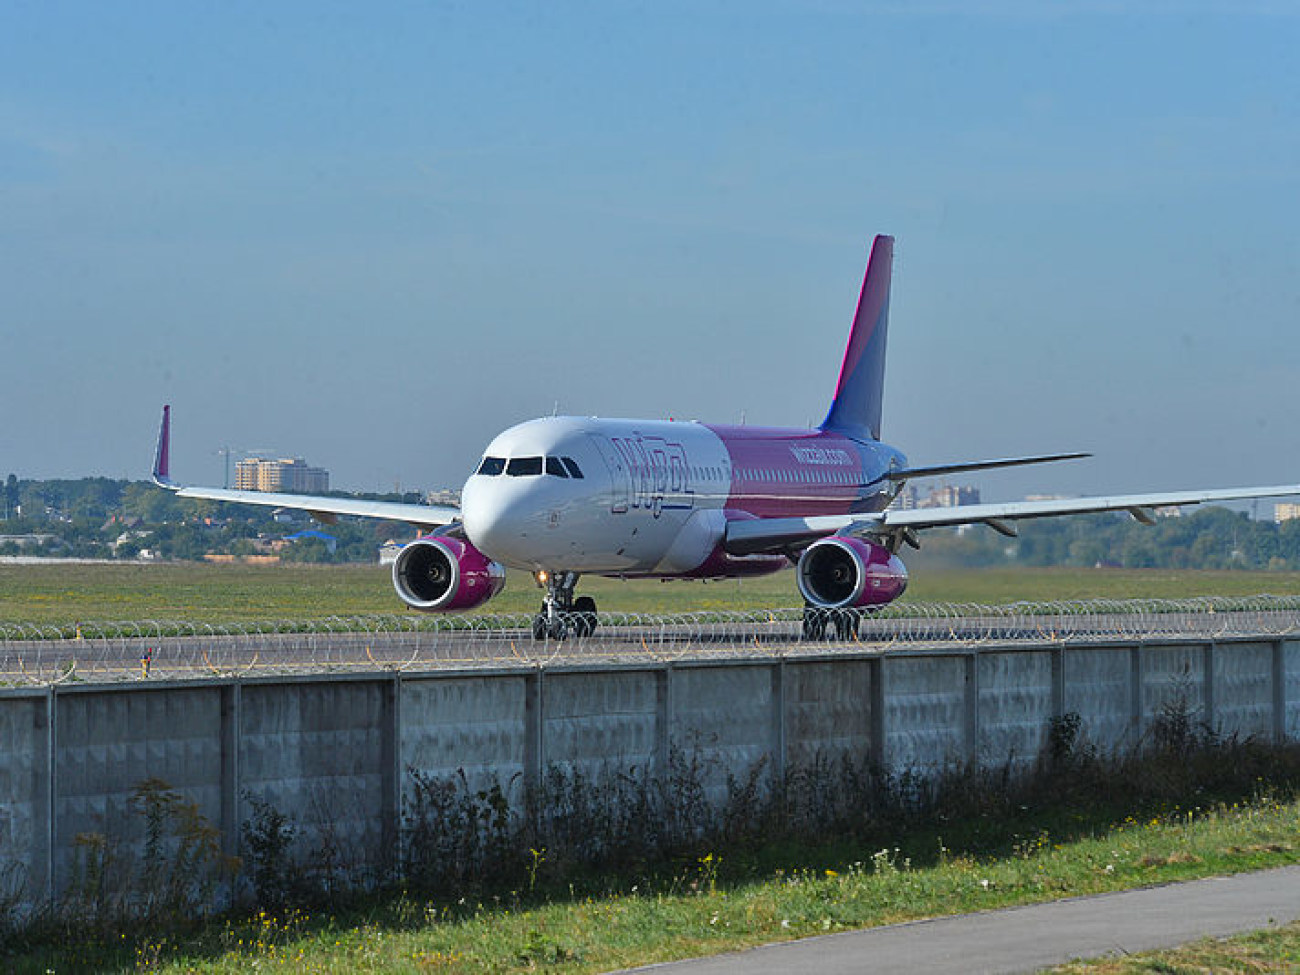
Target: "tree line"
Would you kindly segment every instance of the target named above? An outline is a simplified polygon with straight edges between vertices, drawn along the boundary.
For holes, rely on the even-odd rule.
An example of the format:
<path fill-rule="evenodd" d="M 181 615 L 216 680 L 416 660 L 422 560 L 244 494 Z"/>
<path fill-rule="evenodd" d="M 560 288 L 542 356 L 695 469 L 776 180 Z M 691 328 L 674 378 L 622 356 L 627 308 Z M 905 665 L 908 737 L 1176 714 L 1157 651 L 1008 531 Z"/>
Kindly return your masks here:
<path fill-rule="evenodd" d="M 314 525 L 300 512 L 292 524 L 275 522 L 271 509 L 180 498 L 147 482 L 94 477 L 75 480 L 30 480 L 10 474 L 5 482 L 0 536 L 41 536 L 43 541 L 0 541 L 0 555 L 41 555 L 133 559 L 146 550 L 164 559 L 201 559 L 210 554 L 245 556 L 262 553 L 269 543 Z M 1204 507 L 1180 517 L 1160 517 L 1153 526 L 1141 525 L 1124 513 L 1018 521 L 1019 537 L 1009 539 L 983 526 L 929 531 L 922 536 L 926 555 L 959 566 L 1115 566 L 1129 568 L 1300 570 L 1300 520 L 1276 524 L 1220 507 Z M 372 562 L 385 539 L 411 539 L 414 530 L 402 523 L 343 518 L 334 526 L 318 526 L 338 541 L 332 553 L 321 539 L 306 539 L 284 547 L 277 553 L 286 561 Z M 417 503 L 421 496 L 414 494 L 364 494 L 357 497 Z"/>
<path fill-rule="evenodd" d="M 923 547 L 927 554 L 961 566 L 1048 566 L 1199 569 L 1300 570 L 1300 521 L 1273 522 L 1253 519 L 1243 512 L 1215 506 L 1185 510 L 1182 516 L 1158 517 L 1154 525 L 1139 524 L 1126 513 L 1109 513 L 1016 522 L 1020 536 L 1010 539 L 981 526 L 923 535 Z"/>
<path fill-rule="evenodd" d="M 200 560 L 209 555 L 247 556 L 265 554 L 273 547 L 282 560 L 300 562 L 375 562 L 379 545 L 391 537 L 402 541 L 413 537 L 413 529 L 403 523 L 342 518 L 333 526 L 316 525 L 307 515 L 294 511 L 292 523 L 276 522 L 271 508 L 181 498 L 146 481 L 132 481 L 95 477 L 72 480 L 31 480 L 11 474 L 5 479 L 0 519 L 0 556 L 28 555 L 58 557 L 136 559 L 145 551 L 161 559 Z M 310 527 L 323 531 L 337 540 L 333 552 L 323 539 L 307 538 L 283 546 L 275 543 Z M 417 503 L 419 494 L 359 495 L 359 497 Z"/>

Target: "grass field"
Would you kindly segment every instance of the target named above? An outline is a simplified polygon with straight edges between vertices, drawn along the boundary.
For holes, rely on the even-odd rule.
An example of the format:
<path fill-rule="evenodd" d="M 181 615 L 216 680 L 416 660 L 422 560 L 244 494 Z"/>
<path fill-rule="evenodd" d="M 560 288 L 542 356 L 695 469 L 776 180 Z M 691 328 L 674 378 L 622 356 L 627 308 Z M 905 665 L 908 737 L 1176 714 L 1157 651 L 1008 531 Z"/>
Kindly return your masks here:
<path fill-rule="evenodd" d="M 188 563 L 158 564 L 51 564 L 23 565 L 0 563 L 0 623 L 64 624 L 73 622 L 161 619 L 219 623 L 405 612 L 393 591 L 388 569 L 375 566 L 231 565 Z M 904 601 L 997 603 L 1105 598 L 1177 598 L 1202 595 L 1300 594 L 1300 573 L 1279 572 L 1063 569 L 923 570 L 915 571 Z M 706 610 L 792 607 L 801 603 L 791 571 L 760 579 L 699 583 L 582 579 L 580 591 L 595 596 L 601 611 L 671 613 Z M 479 612 L 488 613 L 527 613 L 537 609 L 541 593 L 525 573 L 511 573 L 506 591 Z"/>

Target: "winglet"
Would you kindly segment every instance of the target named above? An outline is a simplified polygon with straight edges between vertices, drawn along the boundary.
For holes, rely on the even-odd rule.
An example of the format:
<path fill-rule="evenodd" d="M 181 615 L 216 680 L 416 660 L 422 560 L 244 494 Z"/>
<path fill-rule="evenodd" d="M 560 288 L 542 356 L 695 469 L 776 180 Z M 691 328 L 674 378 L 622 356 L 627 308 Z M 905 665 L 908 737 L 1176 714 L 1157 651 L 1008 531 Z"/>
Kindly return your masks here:
<path fill-rule="evenodd" d="M 152 479 L 155 484 L 162 487 L 174 490 L 177 486 L 171 481 L 169 473 L 170 459 L 170 405 L 164 405 L 153 467 Z"/>
<path fill-rule="evenodd" d="M 820 428 L 878 440 L 880 436 L 886 342 L 894 239 L 881 234 L 875 238 L 832 404 Z"/>

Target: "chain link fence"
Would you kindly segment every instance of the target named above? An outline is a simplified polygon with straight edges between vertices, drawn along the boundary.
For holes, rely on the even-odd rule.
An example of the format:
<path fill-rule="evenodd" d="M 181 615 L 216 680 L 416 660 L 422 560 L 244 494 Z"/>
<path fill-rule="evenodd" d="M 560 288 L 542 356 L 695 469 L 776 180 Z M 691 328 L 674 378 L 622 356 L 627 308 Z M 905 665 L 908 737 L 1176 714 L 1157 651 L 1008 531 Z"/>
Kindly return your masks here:
<path fill-rule="evenodd" d="M 1149 641 L 1166 639 L 1281 638 L 1300 631 L 1300 597 L 1259 596 L 1242 598 L 1207 597 L 1181 600 L 1099 600 L 989 605 L 954 603 L 895 605 L 871 612 L 824 611 L 809 620 L 802 609 L 702 612 L 668 615 L 601 613 L 594 634 L 576 616 L 565 638 L 533 638 L 533 616 L 412 616 L 337 617 L 215 625 L 180 621 L 85 622 L 62 625 L 0 624 L 0 686 L 45 685 L 70 681 L 145 680 L 308 673 L 547 665 L 569 662 L 694 659 L 727 656 L 775 656 L 842 651 L 888 652 L 892 649 Z"/>

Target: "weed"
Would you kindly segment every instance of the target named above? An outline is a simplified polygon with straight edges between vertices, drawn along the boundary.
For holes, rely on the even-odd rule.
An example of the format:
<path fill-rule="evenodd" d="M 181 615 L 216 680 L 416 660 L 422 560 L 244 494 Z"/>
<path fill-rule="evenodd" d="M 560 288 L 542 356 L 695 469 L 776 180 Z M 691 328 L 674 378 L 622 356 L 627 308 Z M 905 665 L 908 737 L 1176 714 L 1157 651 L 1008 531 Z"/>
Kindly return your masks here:
<path fill-rule="evenodd" d="M 301 893 L 304 885 L 302 875 L 291 854 L 296 829 L 287 816 L 261 797 L 245 791 L 242 796 L 252 809 L 252 817 L 243 823 L 242 832 L 244 847 L 247 852 L 248 874 L 257 904 L 265 908 L 277 908 L 286 905 L 292 895 Z"/>
<path fill-rule="evenodd" d="M 240 860 L 222 855 L 219 832 L 200 811 L 196 802 L 183 796 L 162 779 L 152 778 L 137 783 L 126 806 L 140 823 L 128 821 L 113 830 L 83 832 L 74 836 L 71 875 L 61 905 L 61 914 L 106 929 L 127 919 L 144 918 L 172 928 L 208 916 L 217 908 L 217 889 L 241 870 Z M 133 832 L 142 833 L 138 848 L 127 840 Z"/>
<path fill-rule="evenodd" d="M 541 864 L 545 862 L 545 847 L 541 851 L 530 847 L 529 852 L 531 858 L 528 864 L 528 889 L 530 893 L 536 890 L 536 886 L 537 874 Z"/>
<path fill-rule="evenodd" d="M 176 792 L 161 778 L 149 778 L 136 785 L 128 806 L 145 819 L 145 837 L 138 912 L 149 918 L 172 922 L 207 915 L 213 910 L 217 883 L 240 872 L 240 861 L 222 855 L 219 830 L 199 811 L 197 803 Z"/>
<path fill-rule="evenodd" d="M 1049 768 L 1058 770 L 1068 768 L 1080 757 L 1082 718 L 1077 712 L 1068 712 L 1063 714 L 1053 716 L 1049 719 L 1046 751 L 1045 756 Z"/>
<path fill-rule="evenodd" d="M 531 967 L 542 965 L 554 965 L 579 960 L 579 954 L 548 934 L 533 929 L 528 931 L 524 943 L 515 957 L 519 964 Z"/>
<path fill-rule="evenodd" d="M 20 910 L 27 898 L 26 866 L 18 862 L 10 862 L 0 867 L 0 935 L 18 927 Z"/>
<path fill-rule="evenodd" d="M 109 917 L 110 906 L 117 906 L 113 892 L 123 890 L 122 859 L 119 855 L 119 844 L 100 831 L 77 833 L 73 839 L 73 852 L 71 877 L 64 898 L 63 912 L 91 924 L 99 924 Z"/>
<path fill-rule="evenodd" d="M 702 857 L 698 858 L 698 869 L 699 873 L 696 885 L 697 892 L 711 894 L 716 891 L 718 872 L 722 858 L 711 852 Z"/>

